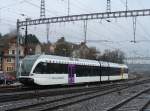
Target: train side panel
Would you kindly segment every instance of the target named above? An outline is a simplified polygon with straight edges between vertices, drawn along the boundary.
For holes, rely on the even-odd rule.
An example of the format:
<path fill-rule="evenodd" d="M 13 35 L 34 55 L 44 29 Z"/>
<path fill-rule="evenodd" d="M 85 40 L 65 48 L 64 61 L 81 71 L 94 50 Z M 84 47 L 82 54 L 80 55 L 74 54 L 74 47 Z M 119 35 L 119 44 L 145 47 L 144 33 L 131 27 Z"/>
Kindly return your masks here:
<path fill-rule="evenodd" d="M 71 59 L 66 57 L 62 57 L 45 55 L 40 55 L 42 56 L 31 56 L 27 58 L 26 57 L 23 61 L 24 64 L 21 65 L 20 74 L 21 75 L 19 79 L 22 81 L 23 79 L 23 83 L 26 84 L 25 82 L 29 82 L 28 81 L 32 82 L 37 85 L 52 85 L 69 84 L 67 85 L 73 84 L 91 82 L 108 81 L 112 81 L 119 80 L 128 79 L 128 74 L 127 69 L 128 69 L 126 65 L 120 65 L 120 64 L 104 62 L 91 60 L 80 59 L 76 60 L 77 59 Z M 33 57 L 33 61 L 32 59 Z"/>
<path fill-rule="evenodd" d="M 31 78 L 35 78 L 34 79 L 35 84 L 40 85 L 53 85 L 64 84 L 68 84 L 68 74 L 36 74 Z"/>

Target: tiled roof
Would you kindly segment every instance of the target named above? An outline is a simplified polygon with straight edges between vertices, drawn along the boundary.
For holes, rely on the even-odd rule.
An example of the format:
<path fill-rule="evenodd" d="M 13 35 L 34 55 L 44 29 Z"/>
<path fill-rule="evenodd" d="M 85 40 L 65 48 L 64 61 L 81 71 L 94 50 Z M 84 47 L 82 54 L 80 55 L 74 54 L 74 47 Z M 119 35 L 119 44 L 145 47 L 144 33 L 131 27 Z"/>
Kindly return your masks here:
<path fill-rule="evenodd" d="M 7 35 L 9 36 L 5 36 L 1 38 L 0 39 L 0 47 L 8 47 L 8 45 L 9 41 L 16 38 L 16 36 L 11 36 Z"/>

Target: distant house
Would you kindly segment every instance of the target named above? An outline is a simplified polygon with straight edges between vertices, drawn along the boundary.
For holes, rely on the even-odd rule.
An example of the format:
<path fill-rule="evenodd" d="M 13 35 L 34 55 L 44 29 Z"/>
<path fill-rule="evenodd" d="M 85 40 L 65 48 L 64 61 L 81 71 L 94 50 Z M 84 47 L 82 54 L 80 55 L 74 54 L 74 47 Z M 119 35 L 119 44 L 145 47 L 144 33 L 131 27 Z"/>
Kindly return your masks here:
<path fill-rule="evenodd" d="M 11 36 L 7 35 L 0 39 L 0 47 L 1 45 L 0 50 L 0 59 L 1 57 L 0 62 L 1 69 L 0 67 L 0 69 L 5 72 L 8 73 L 13 73 L 15 70 L 16 62 L 16 58 L 15 60 L 16 56 L 15 57 L 16 53 L 16 36 Z M 20 58 L 23 58 L 24 56 L 24 48 L 21 44 L 19 47 L 19 54 Z"/>
<path fill-rule="evenodd" d="M 27 44 L 26 49 L 27 47 L 26 52 L 27 50 L 26 54 L 29 55 L 41 54 L 42 53 L 42 49 L 41 44 L 37 43 L 39 44 Z M 24 53 L 25 53 L 25 52 L 24 51 Z"/>
<path fill-rule="evenodd" d="M 47 43 L 42 43 L 44 44 L 37 43 L 39 44 L 27 44 L 26 49 L 27 47 L 27 55 L 41 54 L 54 54 L 55 48 L 56 47 L 55 44 Z"/>
<path fill-rule="evenodd" d="M 41 54 L 42 53 L 42 49 L 40 44 L 37 44 L 35 48 L 35 54 Z"/>
<path fill-rule="evenodd" d="M 85 58 L 88 53 L 89 53 L 89 49 L 86 45 L 85 43 L 81 43 L 80 45 L 74 45 L 74 51 L 72 52 L 72 56 L 76 58 Z"/>
<path fill-rule="evenodd" d="M 54 54 L 55 52 L 56 45 L 54 44 L 48 43 L 44 43 L 42 46 L 42 52 L 46 54 Z"/>

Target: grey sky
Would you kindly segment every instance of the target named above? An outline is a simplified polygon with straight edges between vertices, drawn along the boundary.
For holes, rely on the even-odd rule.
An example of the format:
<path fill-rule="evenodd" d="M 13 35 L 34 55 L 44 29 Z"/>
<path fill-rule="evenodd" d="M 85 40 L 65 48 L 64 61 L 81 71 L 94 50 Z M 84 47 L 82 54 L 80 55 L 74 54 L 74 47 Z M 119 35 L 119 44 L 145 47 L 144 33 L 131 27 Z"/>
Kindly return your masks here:
<path fill-rule="evenodd" d="M 88 27 L 87 38 L 90 40 L 108 40 L 113 42 L 107 43 L 87 43 L 91 46 L 96 46 L 98 50 L 111 49 L 116 49 L 116 48 L 120 49 L 124 51 L 130 56 L 136 55 L 137 56 L 150 56 L 150 48 L 149 50 L 150 44 L 149 46 L 150 40 L 150 31 L 149 33 L 150 25 L 150 17 L 138 17 L 137 20 L 138 20 L 137 25 L 137 33 L 136 40 L 142 40 L 142 41 L 136 44 L 130 43 L 129 41 L 133 40 L 133 33 L 132 18 L 123 18 L 115 20 L 116 19 L 109 19 L 112 21 L 108 23 L 106 20 L 99 21 L 101 20 L 88 21 Z M 3 34 L 8 32 L 11 30 L 16 28 L 16 19 L 18 18 L 22 20 L 25 18 L 20 15 L 20 14 L 24 14 L 33 19 L 39 17 L 40 15 L 40 0 L 1 0 L 0 9 L 0 30 Z M 78 42 L 83 41 L 84 37 L 83 36 L 83 22 L 69 22 L 71 23 L 51 24 L 50 27 L 50 41 L 54 42 L 55 41 L 62 36 L 66 37 L 67 40 L 78 43 Z M 102 12 L 106 11 L 106 0 L 70 0 L 71 7 L 70 14 L 92 13 L 93 12 Z M 46 15 L 48 17 L 66 15 L 67 15 L 67 0 L 45 0 L 46 2 L 46 10 L 47 8 Z M 128 8 L 131 9 L 137 9 L 150 8 L 150 0 L 128 0 Z M 41 41 L 45 41 L 46 39 L 46 27 L 45 25 L 42 25 L 38 26 L 33 26 L 29 27 L 29 32 L 37 35 Z M 125 0 L 112 0 L 112 11 L 123 10 L 125 10 Z M 24 33 L 24 31 L 20 32 Z"/>

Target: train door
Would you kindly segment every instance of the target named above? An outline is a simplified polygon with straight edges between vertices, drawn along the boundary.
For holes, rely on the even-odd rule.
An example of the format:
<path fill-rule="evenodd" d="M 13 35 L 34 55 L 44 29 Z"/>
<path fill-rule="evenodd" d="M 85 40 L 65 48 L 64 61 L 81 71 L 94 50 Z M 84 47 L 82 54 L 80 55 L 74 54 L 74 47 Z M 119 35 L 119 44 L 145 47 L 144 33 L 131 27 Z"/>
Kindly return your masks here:
<path fill-rule="evenodd" d="M 108 61 L 107 74 L 108 72 L 108 81 L 110 81 L 110 75 L 111 71 L 110 70 L 110 65 Z"/>
<path fill-rule="evenodd" d="M 100 60 L 99 62 L 100 65 L 99 70 L 100 82 L 101 84 L 102 80 L 102 66 Z"/>
<path fill-rule="evenodd" d="M 124 79 L 123 75 L 124 73 L 124 68 L 121 68 L 121 79 Z"/>
<path fill-rule="evenodd" d="M 75 83 L 75 65 L 69 64 L 68 67 L 68 83 L 71 84 Z"/>

